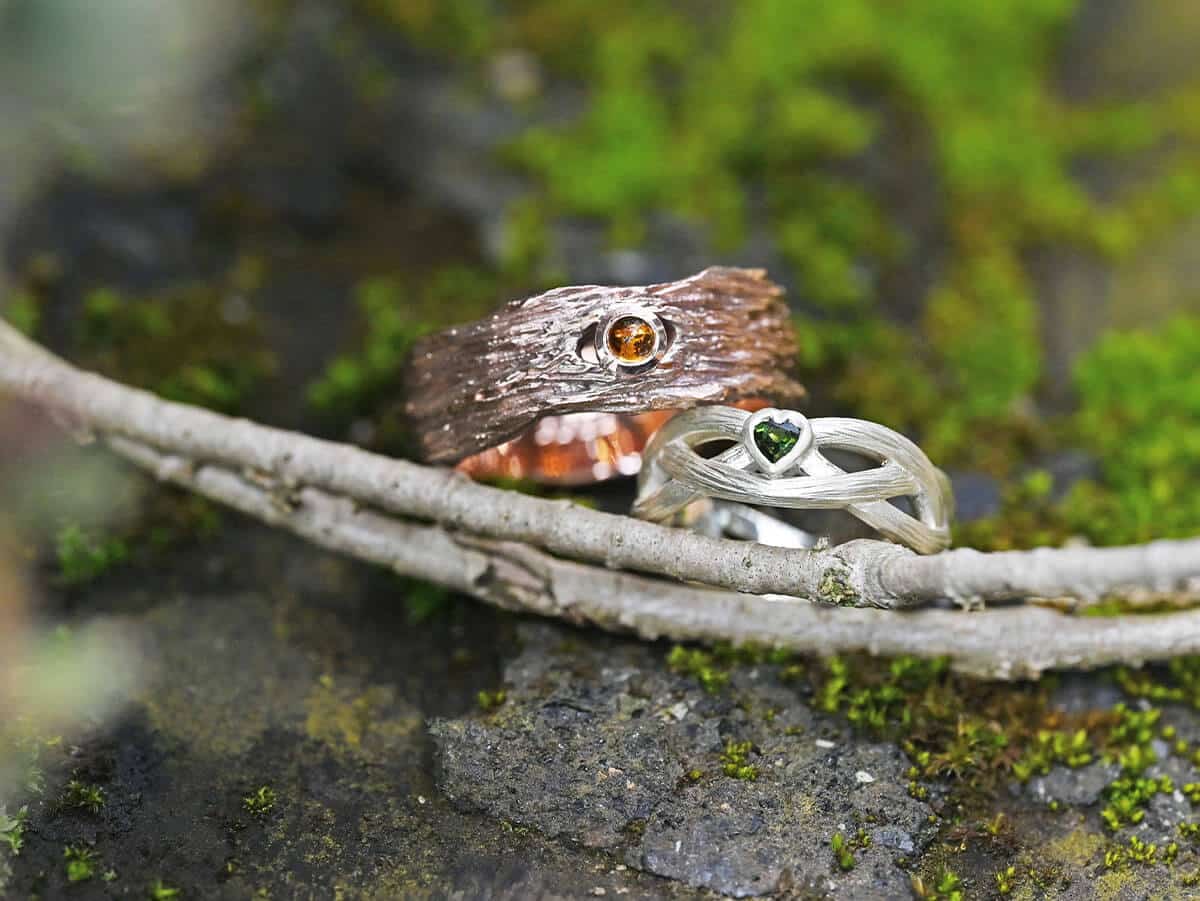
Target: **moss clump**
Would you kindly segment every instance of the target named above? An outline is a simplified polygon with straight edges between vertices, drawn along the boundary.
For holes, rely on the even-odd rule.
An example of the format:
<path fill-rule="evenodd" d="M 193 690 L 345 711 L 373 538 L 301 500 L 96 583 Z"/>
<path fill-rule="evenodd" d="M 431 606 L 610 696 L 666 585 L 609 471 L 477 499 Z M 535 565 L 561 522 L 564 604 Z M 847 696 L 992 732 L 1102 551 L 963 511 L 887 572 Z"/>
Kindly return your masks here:
<path fill-rule="evenodd" d="M 759 771 L 757 766 L 749 763 L 749 755 L 754 752 L 753 742 L 747 741 L 737 742 L 729 739 L 720 755 L 720 759 L 723 773 L 730 778 L 752 781 L 758 779 Z"/>
<path fill-rule="evenodd" d="M 355 288 L 355 301 L 363 321 L 363 347 L 357 352 L 336 357 L 326 368 L 323 374 L 307 388 L 308 401 L 318 410 L 341 415 L 362 415 L 378 403 L 381 393 L 397 391 L 400 369 L 416 339 L 433 328 L 428 322 L 411 320 L 404 289 L 400 281 L 392 278 L 373 278 L 362 282 Z"/>
<path fill-rule="evenodd" d="M 93 814 L 98 814 L 104 806 L 105 801 L 104 792 L 100 787 L 85 783 L 77 779 L 71 779 L 65 787 L 63 795 L 63 804 L 69 807 L 85 810 Z"/>
<path fill-rule="evenodd" d="M 1004 869 L 993 873 L 997 893 L 1002 896 L 1007 896 L 1011 894 L 1015 883 L 1016 875 L 1016 867 L 1011 865 Z"/>
<path fill-rule="evenodd" d="M 5 806 L 0 803 L 0 847 L 6 847 L 13 856 L 19 855 L 24 844 L 24 837 L 25 825 L 28 815 L 28 806 L 23 806 L 17 809 L 16 813 L 10 816 Z"/>
<path fill-rule="evenodd" d="M 1155 667 L 1144 670 L 1134 670 L 1124 667 L 1115 671 L 1115 679 L 1126 694 L 1161 703 L 1185 703 L 1200 711 L 1200 656 L 1172 658 L 1164 667 Z"/>
<path fill-rule="evenodd" d="M 824 574 L 818 587 L 818 597 L 821 601 L 839 606 L 860 606 L 859 594 L 850 583 L 846 571 L 831 566 Z"/>
<path fill-rule="evenodd" d="M 1136 836 L 1130 836 L 1128 845 L 1124 847 L 1119 846 L 1111 848 L 1105 852 L 1104 865 L 1106 869 L 1119 870 L 1134 864 L 1146 866 L 1161 862 L 1169 864 L 1175 862 L 1179 849 L 1177 843 L 1172 842 L 1162 848 L 1153 843 L 1148 843 Z"/>
<path fill-rule="evenodd" d="M 1099 458 L 1103 467 L 1103 482 L 1080 484 L 1066 501 L 1066 512 L 1077 529 L 1097 543 L 1110 544 L 1139 542 L 1157 538 L 1187 537 L 1200 531 L 1200 497 L 1194 492 L 1180 491 L 1178 486 L 1195 484 L 1200 477 L 1200 387 L 1200 318 L 1181 317 L 1156 330 L 1109 335 L 1078 361 L 1075 380 L 1082 404 L 1073 424 L 1083 444 Z"/>
<path fill-rule="evenodd" d="M 206 406 L 226 413 L 237 412 L 258 382 L 274 370 L 274 357 L 265 350 L 257 327 L 250 314 L 225 308 L 226 292 L 233 289 L 231 284 L 187 285 L 157 297 L 131 298 L 109 288 L 96 288 L 85 295 L 75 331 L 76 352 L 86 366 L 154 391 L 170 399 Z M 238 279 L 236 271 L 229 279 Z"/>
<path fill-rule="evenodd" d="M 418 625 L 425 623 L 446 612 L 453 602 L 454 594 L 442 586 L 416 579 L 401 579 L 407 621 L 411 624 Z"/>
<path fill-rule="evenodd" d="M 154 882 L 150 887 L 148 894 L 151 901 L 171 901 L 181 896 L 181 889 L 169 886 L 160 879 Z"/>
<path fill-rule="evenodd" d="M 729 671 L 715 662 L 713 654 L 704 650 L 676 645 L 669 653 L 667 659 L 668 666 L 673 672 L 696 678 L 708 693 L 717 693 L 727 685 L 729 680 Z"/>
<path fill-rule="evenodd" d="M 1085 729 L 1079 729 L 1072 733 L 1054 730 L 1039 730 L 1021 758 L 1012 764 L 1013 775 L 1021 782 L 1026 782 L 1034 775 L 1046 775 L 1052 766 L 1060 764 L 1073 768 L 1084 766 L 1093 761 L 1093 752 L 1088 734 Z"/>
<path fill-rule="evenodd" d="M 343 422 L 362 416 L 378 414 L 380 406 L 395 405 L 400 393 L 400 373 L 415 341 L 423 335 L 447 323 L 448 310 L 457 320 L 479 315 L 507 293 L 494 274 L 483 269 L 464 266 L 446 266 L 421 277 L 382 276 L 365 279 L 355 287 L 355 302 L 361 321 L 360 346 L 353 351 L 336 357 L 306 390 L 309 404 L 332 420 Z"/>
<path fill-rule="evenodd" d="M 942 868 L 931 885 L 927 885 L 922 877 L 913 875 L 912 880 L 912 886 L 914 895 L 923 901 L 964 901 L 965 896 L 961 877 L 948 868 Z"/>
<path fill-rule="evenodd" d="M 96 852 L 92 849 L 81 846 L 72 845 L 64 848 L 65 871 L 68 882 L 77 883 L 90 880 L 95 877 L 98 864 Z"/>
<path fill-rule="evenodd" d="M 31 336 L 35 335 L 41 316 L 41 306 L 39 298 L 31 292 L 25 291 L 20 291 L 8 299 L 7 305 L 0 310 L 7 322 L 24 334 Z"/>
<path fill-rule="evenodd" d="M 277 795 L 274 789 L 269 786 L 262 786 L 242 799 L 242 806 L 249 813 L 258 818 L 263 818 L 273 810 L 277 801 Z"/>
<path fill-rule="evenodd" d="M 499 689 L 500 690 L 490 691 L 482 690 L 477 693 L 477 702 L 480 709 L 487 712 L 494 711 L 505 703 L 507 699 L 507 694 L 505 690 Z"/>
<path fill-rule="evenodd" d="M 129 555 L 128 547 L 124 539 L 116 537 L 101 538 L 94 535 L 77 523 L 69 523 L 60 530 L 55 539 L 55 553 L 58 565 L 60 581 L 65 585 L 74 586 L 88 583 L 128 559 Z"/>
<path fill-rule="evenodd" d="M 840 869 L 845 872 L 853 869 L 856 863 L 854 856 L 843 834 L 839 832 L 834 834 L 831 840 L 831 846 L 834 856 L 835 862 Z"/>
<path fill-rule="evenodd" d="M 1006 483 L 1003 493 L 1001 510 L 997 515 L 954 526 L 954 540 L 956 544 L 997 551 L 1061 545 L 1076 532 L 1053 496 L 1054 483 L 1051 473 L 1038 469 Z"/>

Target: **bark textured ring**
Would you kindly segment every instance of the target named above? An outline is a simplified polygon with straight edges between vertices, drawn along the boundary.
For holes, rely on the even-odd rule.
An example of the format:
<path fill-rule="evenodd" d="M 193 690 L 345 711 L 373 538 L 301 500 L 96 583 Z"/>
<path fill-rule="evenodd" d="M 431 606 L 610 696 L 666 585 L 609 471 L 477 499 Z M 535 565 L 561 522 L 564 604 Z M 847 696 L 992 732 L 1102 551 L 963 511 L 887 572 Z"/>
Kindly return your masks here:
<path fill-rule="evenodd" d="M 600 419 L 587 424 L 566 417 L 580 414 L 648 414 L 767 396 L 777 402 L 793 402 L 805 393 L 789 373 L 796 354 L 795 336 L 781 290 L 759 270 L 713 267 L 680 281 L 641 287 L 569 286 L 510 303 L 489 317 L 427 337 L 416 344 L 406 372 L 407 412 L 427 462 L 456 463 L 489 449 L 492 470 L 505 473 L 498 447 L 522 435 L 527 452 L 611 433 Z M 646 433 L 627 451 L 634 456 L 624 461 L 594 460 L 585 477 L 557 481 L 584 481 L 637 471 Z M 480 472 L 479 458 L 462 464 L 468 472 Z M 544 429 L 533 428 L 539 420 L 548 420 Z"/>
<path fill-rule="evenodd" d="M 695 501 L 705 497 L 746 504 L 784 508 L 845 509 L 884 536 L 922 553 L 934 553 L 949 547 L 953 500 L 949 480 L 912 441 L 883 425 L 845 417 L 809 419 L 792 410 L 763 409 L 754 413 L 719 405 L 691 410 L 668 421 L 648 442 L 633 511 L 636 516 L 655 521 L 666 521 Z M 856 473 L 846 471 L 823 455 L 822 450 L 844 450 L 879 464 Z M 710 459 L 702 456 L 695 449 L 718 442 L 735 444 Z M 911 498 L 912 514 L 889 502 L 902 497 Z"/>

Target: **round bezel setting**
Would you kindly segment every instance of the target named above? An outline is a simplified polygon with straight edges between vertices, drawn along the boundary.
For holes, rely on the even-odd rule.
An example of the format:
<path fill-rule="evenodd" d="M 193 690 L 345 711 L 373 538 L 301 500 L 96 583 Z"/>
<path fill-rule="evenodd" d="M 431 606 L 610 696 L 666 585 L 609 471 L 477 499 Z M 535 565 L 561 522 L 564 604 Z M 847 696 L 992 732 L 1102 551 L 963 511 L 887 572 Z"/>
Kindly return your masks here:
<path fill-rule="evenodd" d="M 742 432 L 742 441 L 760 471 L 772 478 L 781 476 L 796 465 L 812 450 L 815 441 L 813 431 L 807 417 L 797 411 L 772 408 L 765 408 L 754 413 L 747 419 Z M 780 453 L 772 459 L 760 444 L 764 432 L 767 440 L 773 439 L 786 445 Z"/>
<path fill-rule="evenodd" d="M 658 315 L 648 308 L 639 304 L 622 304 L 609 310 L 599 323 L 595 333 L 594 347 L 597 359 L 607 368 L 627 372 L 641 372 L 653 367 L 664 357 L 668 344 L 667 328 Z M 623 350 L 623 345 L 628 346 L 628 351 Z"/>

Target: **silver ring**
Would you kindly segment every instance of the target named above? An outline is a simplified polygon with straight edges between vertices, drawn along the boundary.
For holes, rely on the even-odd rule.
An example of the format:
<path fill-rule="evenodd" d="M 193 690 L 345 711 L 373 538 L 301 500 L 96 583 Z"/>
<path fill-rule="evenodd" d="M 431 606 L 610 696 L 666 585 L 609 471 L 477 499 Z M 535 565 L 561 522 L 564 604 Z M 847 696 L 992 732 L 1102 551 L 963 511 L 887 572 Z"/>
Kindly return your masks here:
<path fill-rule="evenodd" d="M 733 407 L 715 406 L 694 409 L 675 416 L 656 432 L 645 449 L 633 514 L 646 520 L 666 521 L 697 500 L 707 497 L 751 505 L 801 509 L 845 509 L 885 537 L 923 553 L 934 553 L 949 547 L 953 500 L 949 480 L 912 441 L 885 426 L 862 420 L 832 417 L 809 420 L 797 411 L 769 408 L 752 413 Z M 822 450 L 844 450 L 880 464 L 859 472 L 846 471 L 823 455 Z M 732 441 L 733 446 L 708 459 L 695 450 L 707 444 Z M 912 498 L 912 515 L 889 502 L 902 497 Z"/>

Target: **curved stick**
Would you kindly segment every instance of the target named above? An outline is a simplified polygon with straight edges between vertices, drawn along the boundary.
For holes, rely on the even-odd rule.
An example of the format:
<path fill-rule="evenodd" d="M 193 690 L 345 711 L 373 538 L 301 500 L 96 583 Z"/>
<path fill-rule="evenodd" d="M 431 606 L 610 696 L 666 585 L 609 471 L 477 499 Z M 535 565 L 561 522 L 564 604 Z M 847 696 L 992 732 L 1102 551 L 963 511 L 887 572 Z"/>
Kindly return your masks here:
<path fill-rule="evenodd" d="M 678 584 L 609 570 L 557 558 L 523 544 L 474 538 L 433 526 L 403 522 L 359 507 L 351 500 L 308 487 L 295 494 L 253 482 L 219 466 L 199 466 L 121 437 L 110 441 L 116 451 L 164 480 L 184 486 L 321 546 L 455 589 L 504 609 L 546 616 L 653 639 L 751 643 L 825 655 L 854 652 L 948 658 L 953 669 L 988 679 L 1032 678 L 1049 669 L 1096 667 L 1119 662 L 1134 663 L 1200 652 L 1200 609 L 1166 615 L 1137 615 L 1108 618 L 1078 617 L 1035 606 L 1006 607 L 971 614 L 949 610 L 898 612 L 827 607 L 792 598 L 767 598 Z"/>
<path fill-rule="evenodd" d="M 986 554 L 960 549 L 922 558 L 896 545 L 878 541 L 855 541 L 826 552 L 791 550 L 711 538 L 587 509 L 567 502 L 546 500 L 475 484 L 448 471 L 391 459 L 359 449 L 159 399 L 151 394 L 73 368 L 0 321 L 0 390 L 53 411 L 77 428 L 125 438 L 194 461 L 265 474 L 284 485 L 309 486 L 399 515 L 434 522 L 451 531 L 534 545 L 556 555 L 757 594 L 790 595 L 849 606 L 904 607 L 944 598 L 962 601 L 1069 596 L 1087 601 L 1130 589 L 1170 592 L 1200 586 L 1200 539 L 1116 549 L 1066 549 Z"/>

